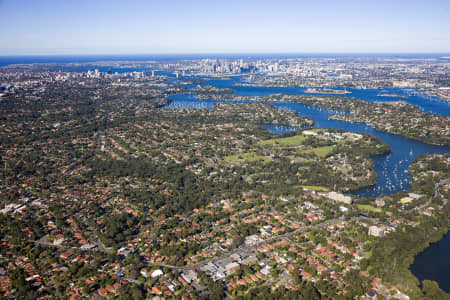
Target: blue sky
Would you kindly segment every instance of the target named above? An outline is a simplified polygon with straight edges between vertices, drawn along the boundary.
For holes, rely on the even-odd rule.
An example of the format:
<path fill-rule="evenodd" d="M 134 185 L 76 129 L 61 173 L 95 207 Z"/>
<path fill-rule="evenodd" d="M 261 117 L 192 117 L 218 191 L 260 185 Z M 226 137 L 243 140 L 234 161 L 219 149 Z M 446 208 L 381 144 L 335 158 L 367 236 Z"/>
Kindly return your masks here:
<path fill-rule="evenodd" d="M 450 53 L 450 1 L 386 0 L 333 0 L 297 1 L 279 0 L 275 1 L 231 0 L 224 1 L 180 0 L 35 0 L 0 0 L 0 55 L 45 54 L 147 54 L 170 53 L 386 53 Z"/>

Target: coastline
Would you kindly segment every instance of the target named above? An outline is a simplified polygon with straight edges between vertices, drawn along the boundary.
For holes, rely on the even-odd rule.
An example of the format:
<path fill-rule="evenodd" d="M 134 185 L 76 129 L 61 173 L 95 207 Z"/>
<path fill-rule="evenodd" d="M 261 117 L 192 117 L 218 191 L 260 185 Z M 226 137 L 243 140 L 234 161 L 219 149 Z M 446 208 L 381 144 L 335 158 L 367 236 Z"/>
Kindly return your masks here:
<path fill-rule="evenodd" d="M 421 247 L 416 249 L 415 253 L 410 257 L 411 261 L 411 262 L 408 267 L 409 272 L 418 280 L 419 284 L 419 288 L 422 288 L 423 281 L 426 280 L 435 280 L 425 278 L 421 280 L 412 272 L 411 267 L 414 263 L 418 255 L 419 255 L 427 250 L 431 245 L 439 243 L 449 232 L 450 228 L 447 228 L 447 231 L 440 231 L 445 229 L 443 228 L 437 228 L 436 230 L 439 235 L 438 237 L 430 236 L 430 238 L 426 244 Z M 450 292 L 446 291 L 444 291 L 448 293 Z"/>
<path fill-rule="evenodd" d="M 443 208 L 447 210 L 447 214 L 433 220 L 422 223 L 420 227 L 415 227 L 391 233 L 391 239 L 387 240 L 379 240 L 373 251 L 380 255 L 378 252 L 383 253 L 382 257 L 384 261 L 382 269 L 371 270 L 372 274 L 380 277 L 390 283 L 408 291 L 408 294 L 414 297 L 411 299 L 422 299 L 423 292 L 421 288 L 423 282 L 410 270 L 417 256 L 428 248 L 432 244 L 439 242 L 448 232 L 448 221 L 449 205 Z M 369 266 L 378 266 L 372 255 L 369 259 Z M 437 222 L 445 224 L 435 228 Z M 403 257 L 400 261 L 397 259 Z M 398 257 L 395 255 L 401 255 Z"/>
<path fill-rule="evenodd" d="M 442 100 L 444 100 L 450 102 L 450 96 L 446 96 L 439 93 L 434 92 L 430 91 L 424 91 L 423 93 L 427 95 L 427 96 L 436 97 Z"/>
<path fill-rule="evenodd" d="M 450 228 L 448 228 L 447 232 L 442 233 L 442 235 L 439 239 L 435 240 L 436 239 L 431 239 L 425 248 L 424 248 L 419 252 L 414 255 L 413 260 L 413 261 L 409 267 L 409 269 L 414 276 L 415 277 L 419 280 L 419 286 L 422 287 L 422 284 L 424 280 L 431 280 L 435 281 L 437 280 L 430 278 L 426 278 L 424 275 L 422 280 L 417 276 L 420 271 L 421 270 L 413 270 L 414 268 L 413 267 L 418 257 L 419 256 L 424 253 L 432 246 L 438 244 L 447 238 L 450 239 Z M 444 290 L 445 292 L 450 293 L 450 287 L 446 286 L 446 290 L 443 289 L 441 285 L 440 284 L 440 288 Z"/>
<path fill-rule="evenodd" d="M 393 201 L 383 209 L 379 209 L 372 206 L 371 210 L 367 209 L 368 212 L 373 214 L 376 217 L 369 216 L 378 223 L 377 225 L 396 228 L 393 233 L 389 233 L 383 239 L 375 239 L 375 238 L 366 235 L 366 229 L 359 227 L 352 227 L 352 229 L 359 228 L 361 229 L 356 237 L 358 245 L 358 249 L 361 250 L 361 259 L 364 260 L 364 265 L 363 263 L 347 267 L 360 267 L 362 271 L 366 272 L 368 276 L 386 279 L 387 286 L 394 285 L 401 287 L 402 292 L 406 292 L 411 295 L 411 299 L 418 299 L 427 294 L 430 289 L 427 289 L 427 281 L 421 289 L 421 282 L 411 271 L 411 267 L 418 255 L 430 247 L 434 243 L 438 243 L 445 234 L 445 228 L 448 232 L 450 217 L 450 206 L 444 198 L 448 198 L 448 194 L 442 190 L 440 191 L 436 186 L 440 184 L 434 184 L 439 181 L 434 177 L 430 180 L 433 185 L 428 189 L 428 184 L 424 184 L 426 180 L 418 180 L 415 186 L 410 188 L 407 186 L 400 185 L 401 191 L 396 190 L 391 194 L 395 194 L 400 197 L 400 193 L 414 192 L 420 194 L 425 194 L 428 199 L 423 199 L 420 206 L 412 204 L 405 209 L 398 204 L 400 199 L 396 199 L 386 200 L 386 202 Z M 241 114 L 239 114 L 243 107 L 248 107 L 243 113 L 254 118 L 257 114 L 263 121 L 268 120 L 272 120 L 270 124 L 277 124 L 278 120 L 283 120 L 282 124 L 291 124 L 285 120 L 294 120 L 297 118 L 306 118 L 307 115 L 312 120 L 317 120 L 317 127 L 329 130 L 329 129 L 342 130 L 348 131 L 338 126 L 348 127 L 349 132 L 365 132 L 369 134 L 372 133 L 376 137 L 383 141 L 382 137 L 388 136 L 380 133 L 385 130 L 381 129 L 376 133 L 376 127 L 366 125 L 370 123 L 365 122 L 366 127 L 353 124 L 347 124 L 343 125 L 344 122 L 337 122 L 331 119 L 331 114 L 338 114 L 340 110 L 341 112 L 348 109 L 341 109 L 348 106 L 339 105 L 334 106 L 330 105 L 336 110 L 327 109 L 324 107 L 316 106 L 307 104 L 301 105 L 301 101 L 315 100 L 319 99 L 324 101 L 328 100 L 339 102 L 347 102 L 344 100 L 350 101 L 350 98 L 337 97 L 313 96 L 301 98 L 295 105 L 291 103 L 283 103 L 286 96 L 289 100 L 291 96 L 284 94 L 277 94 L 275 95 L 266 97 L 262 97 L 262 103 L 246 103 L 243 101 L 234 101 L 237 103 L 232 103 L 229 101 L 224 101 L 228 103 L 219 104 L 219 101 L 213 101 L 202 103 L 206 105 L 197 108 L 202 108 L 202 111 L 189 119 L 189 122 L 194 123 L 198 120 L 204 120 L 212 110 L 208 110 L 207 108 L 215 107 L 218 111 L 221 107 L 223 108 L 216 117 L 222 117 L 227 116 L 226 111 L 234 112 L 227 115 L 233 120 L 241 120 Z M 131 129 L 122 136 L 127 136 L 128 132 L 136 132 L 134 127 L 144 131 L 145 135 L 141 135 L 143 139 L 140 138 L 135 140 L 130 141 L 130 143 L 125 142 L 119 134 L 123 133 L 115 131 L 111 132 L 118 135 L 110 140 L 110 145 L 112 145 L 110 154 L 114 159 L 114 152 L 120 159 L 121 155 L 125 158 L 127 153 L 133 151 L 132 148 L 127 147 L 130 145 L 139 145 L 141 141 L 145 140 L 146 143 L 149 135 L 154 135 L 157 130 L 155 126 L 148 130 L 144 129 L 152 122 L 157 123 L 165 118 L 153 117 L 149 118 L 146 123 L 143 124 L 129 123 L 128 119 L 133 119 L 145 121 L 145 115 L 141 114 L 142 106 L 149 115 L 153 115 L 153 111 L 149 110 L 163 107 L 170 103 L 174 102 L 171 95 L 175 98 L 183 95 L 178 95 L 176 91 L 180 91 L 184 92 L 184 88 L 180 88 L 177 86 L 167 89 L 166 92 L 160 92 L 157 97 L 147 99 L 147 97 L 142 97 L 138 98 L 143 105 L 137 107 L 141 108 L 135 113 L 130 110 L 124 111 L 128 114 L 123 115 L 123 124 L 119 118 L 113 123 L 111 127 L 118 124 Z M 172 127 L 164 123 L 164 130 L 160 130 L 161 134 L 154 136 L 152 142 L 155 145 L 153 149 L 160 147 L 160 141 L 170 139 L 169 137 L 177 136 L 180 132 L 180 130 L 168 131 L 168 128 L 182 128 L 182 132 L 186 133 L 190 126 L 185 125 L 190 123 L 183 122 L 175 123 L 180 121 L 180 118 L 183 118 L 184 108 L 180 106 L 178 112 L 182 114 L 173 115 L 168 119 L 172 121 L 175 120 L 177 121 L 171 124 L 176 124 Z M 392 136 L 393 139 L 403 141 L 403 143 L 394 143 L 389 139 L 385 139 L 390 142 L 384 142 L 388 145 L 394 145 L 401 146 L 398 148 L 393 146 L 389 152 L 392 152 L 394 158 L 396 153 L 402 152 L 401 158 L 406 162 L 403 166 L 407 165 L 411 166 L 412 160 L 419 150 L 412 146 L 403 148 L 403 144 L 408 144 L 404 141 L 407 139 L 400 138 L 400 135 L 405 137 L 404 133 L 395 137 Z M 186 92 L 186 94 L 195 94 L 193 95 L 188 95 L 186 103 L 190 104 L 189 100 L 193 102 L 198 101 L 197 96 L 201 99 L 202 93 L 205 97 L 214 96 L 214 92 L 219 91 L 222 96 L 231 95 L 225 92 L 230 90 L 220 85 L 216 87 L 206 85 L 202 87 L 198 86 L 198 89 L 189 89 L 195 93 Z M 260 125 L 251 124 L 254 128 L 247 126 L 248 123 L 238 126 L 234 126 L 223 122 L 228 118 L 224 118 L 217 121 L 217 128 L 222 128 L 223 124 L 227 124 L 228 128 L 234 128 L 244 131 L 249 128 L 248 133 L 244 138 L 248 137 L 251 134 L 263 133 L 262 136 L 268 137 L 271 139 L 275 139 L 269 136 L 267 132 L 260 130 Z M 249 143 L 246 148 L 242 147 L 240 153 L 251 154 L 247 156 L 242 156 L 245 158 L 240 158 L 233 153 L 229 153 L 228 158 L 233 157 L 239 158 L 234 160 L 238 162 L 251 163 L 261 158 L 253 152 L 246 152 L 253 144 Z M 399 169 L 394 171 L 392 166 L 401 166 L 401 163 L 393 159 L 393 160 L 388 163 L 384 169 L 386 173 L 394 173 L 396 177 L 398 174 L 399 177 L 406 176 L 407 170 Z M 279 171 L 280 176 L 276 178 L 271 175 L 274 180 L 273 182 L 268 181 L 273 185 L 273 190 L 277 190 L 276 185 L 284 189 L 284 181 L 278 180 L 278 178 L 283 178 L 283 167 L 286 165 L 278 164 L 276 166 L 280 166 Z M 178 144 L 177 151 L 191 147 L 192 144 L 189 139 L 191 138 L 189 133 L 180 136 L 180 142 L 183 137 L 183 141 Z M 174 197 L 169 204 L 173 203 L 173 210 L 168 213 L 175 213 L 175 210 L 178 209 L 179 202 L 184 201 L 187 203 L 192 200 L 199 201 L 198 199 L 194 198 L 189 199 L 190 194 L 181 200 Z M 359 143 L 352 146 L 349 157 L 353 158 L 361 153 L 364 153 L 365 148 Z M 326 144 L 316 144 L 315 141 L 311 141 L 311 149 L 306 149 L 305 152 L 314 148 L 323 148 L 328 149 L 324 152 L 317 152 L 317 157 L 322 153 L 329 153 L 330 145 Z M 286 184 L 290 186 L 288 187 L 294 189 L 309 187 L 321 187 L 317 185 L 302 185 L 311 183 L 297 182 L 301 185 L 293 185 L 293 183 L 286 180 Z M 177 261 L 187 254 L 175 254 L 177 255 L 167 254 L 176 258 L 176 260 L 171 260 L 169 266 L 181 266 L 183 262 L 180 263 Z M 430 164 L 428 170 L 437 170 L 436 173 L 445 174 L 443 179 L 448 178 L 447 173 L 448 175 L 447 169 L 438 168 Z M 375 171 L 375 176 L 374 180 L 377 181 L 378 174 L 382 179 L 379 185 L 382 187 L 388 185 L 389 181 L 383 181 L 383 177 L 385 173 Z M 203 142 L 202 137 L 206 136 L 206 129 L 204 132 L 202 127 L 196 134 L 198 138 L 197 140 L 201 145 Z M 127 162 L 135 161 L 134 159 L 129 160 L 127 158 L 125 167 L 119 164 L 120 169 L 136 169 L 133 164 Z M 99 170 L 110 169 L 110 167 L 106 164 L 97 165 L 93 163 L 87 167 L 97 168 Z M 146 166 L 146 169 L 153 169 L 149 160 L 137 160 L 140 165 Z M 356 215 L 365 209 L 361 206 L 370 207 L 370 205 L 362 205 L 364 202 L 359 205 L 357 205 L 358 209 L 351 212 L 351 213 Z M 214 149 L 218 144 L 214 142 L 208 144 L 204 143 L 209 147 L 204 147 L 209 153 L 210 149 Z M 115 235 L 110 235 L 112 241 L 107 243 L 120 245 L 121 240 L 114 240 Z M 166 166 L 173 167 L 170 163 L 162 167 L 162 173 L 171 174 L 171 171 L 165 169 Z M 175 157 L 170 153 L 164 153 L 164 155 L 168 154 L 170 158 L 176 162 L 182 160 Z M 334 160 L 341 164 L 347 164 L 342 157 L 338 157 Z M 372 159 L 372 163 L 368 165 L 365 161 L 363 166 L 373 168 L 374 156 L 370 155 Z M 248 109 L 249 106 L 263 106 L 265 109 L 254 110 L 256 109 Z M 268 193 L 272 192 L 272 186 L 260 190 Z M 97 235 L 101 235 L 100 228 L 95 227 L 93 232 Z M 367 245 L 371 247 L 375 245 L 377 253 L 373 253 L 372 248 L 363 249 Z M 324 176 L 324 182 L 328 184 L 330 181 L 330 176 Z M 432 206 L 429 211 L 425 216 L 424 212 L 430 204 Z M 275 155 L 272 156 L 275 160 L 279 158 L 276 151 L 272 151 Z M 214 136 L 220 136 L 220 134 L 213 134 L 209 133 L 207 138 Z M 283 212 L 287 212 L 292 211 L 293 206 L 285 210 L 283 208 Z M 226 139 L 236 140 L 236 134 Z M 265 184 L 268 180 L 265 181 L 261 180 L 259 182 L 255 180 L 256 184 L 260 183 Z M 145 248 L 144 251 L 155 252 L 154 249 Z M 274 97 L 273 103 L 268 104 L 265 100 L 270 100 Z M 316 176 L 323 174 L 320 172 L 310 173 Z M 414 180 L 424 178 L 420 176 L 413 176 Z M 110 111 L 101 109 L 101 113 L 110 113 Z M 168 245 L 167 251 L 172 251 L 172 245 Z M 259 173 L 261 174 L 266 171 L 265 167 L 261 167 L 262 172 Z M 95 144 L 101 144 L 101 140 L 97 139 Z M 283 112 L 282 109 L 292 110 L 290 112 Z M 450 157 L 447 156 L 448 160 L 444 161 L 447 163 L 450 162 Z M 419 170 L 416 174 L 410 173 L 413 175 L 422 174 Z M 364 201 L 372 201 L 372 199 L 361 199 Z M 158 202 L 154 207 L 160 209 Z M 402 179 L 393 183 L 402 183 Z M 350 226 L 359 226 L 359 224 L 350 224 Z M 243 170 L 247 169 L 248 164 L 242 168 Z M 428 152 L 420 150 L 423 155 Z M 392 103 L 401 103 L 404 101 L 397 101 Z M 448 148 L 445 153 L 450 152 L 450 148 Z M 204 240 L 209 242 L 209 236 Z M 340 270 L 341 263 L 336 268 Z M 387 152 L 380 155 L 382 156 L 386 156 Z M 240 107 L 236 109 L 230 110 L 234 107 Z M 183 165 L 179 168 L 185 170 Z M 134 173 L 126 173 L 123 175 L 133 174 Z M 200 115 L 205 111 L 206 115 Z M 331 126 L 323 127 L 323 126 L 332 124 Z M 337 137 L 334 138 L 337 140 L 342 140 Z M 295 176 L 298 173 L 290 173 Z M 266 162 L 263 157 L 262 163 Z M 290 155 L 289 150 L 285 152 Z M 366 252 L 362 252 L 362 250 L 369 250 Z M 302 116 L 301 112 L 302 112 L 306 115 Z M 257 124 L 261 124 L 260 119 Z M 187 143 L 185 137 L 188 136 Z M 431 198 L 436 194 L 436 198 Z M 240 219 L 240 214 L 236 216 Z M 290 228 L 286 230 L 290 233 Z M 347 276 L 343 276 L 345 281 Z M 190 84 L 193 86 L 196 84 L 192 83 Z M 238 96 L 242 98 L 247 96 Z M 184 178 L 183 180 L 183 189 L 184 187 Z M 331 187 L 326 187 L 330 190 L 331 190 Z M 165 256 L 167 253 L 161 253 Z M 296 99 L 292 98 L 295 103 Z M 124 102 L 120 102 L 118 103 L 125 104 Z M 171 144 L 167 144 L 165 145 L 172 146 Z M 369 227 L 371 224 L 366 223 Z M 378 103 L 375 107 L 379 107 Z M 187 109 L 191 109 L 190 105 Z M 408 120 L 407 116 L 404 120 Z M 337 168 L 341 167 L 337 164 Z M 158 168 L 156 172 L 160 172 Z M 189 176 L 193 175 L 189 172 Z M 416 195 L 421 197 L 424 195 Z M 354 246 L 350 243 L 350 247 Z M 387 248 L 383 246 L 387 244 Z M 393 151 L 395 148 L 398 151 Z M 147 176 L 146 173 L 142 176 Z M 195 190 L 198 187 L 194 186 Z M 370 258 L 373 254 L 373 259 Z M 275 103 L 279 101 L 282 103 Z M 280 184 L 273 184 L 280 182 Z M 96 155 L 98 152 L 94 152 Z M 147 155 L 150 152 L 146 152 Z M 133 186 L 137 186 L 134 183 Z M 127 236 L 131 236 L 132 233 Z M 367 244 L 364 242 L 370 242 Z M 447 257 L 444 259 L 447 261 Z M 163 213 L 166 214 L 165 210 Z M 340 138 L 344 139 L 342 136 Z M 405 151 L 400 151 L 405 149 Z M 316 184 L 315 182 L 311 184 Z M 312 248 L 307 250 L 312 250 Z M 441 297 L 440 299 L 445 299 Z M 369 175 L 364 176 L 368 177 Z"/>

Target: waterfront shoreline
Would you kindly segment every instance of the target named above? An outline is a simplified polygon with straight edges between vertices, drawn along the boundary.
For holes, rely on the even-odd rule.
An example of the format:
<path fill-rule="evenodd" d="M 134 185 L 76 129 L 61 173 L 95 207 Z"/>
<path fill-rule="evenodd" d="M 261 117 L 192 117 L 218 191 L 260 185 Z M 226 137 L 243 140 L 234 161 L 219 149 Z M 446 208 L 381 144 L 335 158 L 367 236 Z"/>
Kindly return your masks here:
<path fill-rule="evenodd" d="M 419 280 L 420 284 L 420 288 L 421 287 L 424 280 L 431 280 L 435 281 L 439 283 L 440 279 L 436 280 L 438 278 L 426 278 L 426 274 L 425 276 L 421 276 L 419 270 L 413 270 L 417 267 L 413 266 L 417 263 L 417 258 L 427 252 L 428 249 L 434 245 L 436 245 L 440 243 L 445 239 L 450 239 L 450 228 L 448 228 L 446 232 L 443 232 L 440 238 L 436 240 L 437 239 L 431 239 L 427 245 L 413 256 L 413 261 L 409 266 L 408 268 L 413 275 L 415 277 Z M 442 287 L 440 283 L 440 288 L 444 290 L 445 292 L 450 293 L 450 286 L 446 285 Z"/>

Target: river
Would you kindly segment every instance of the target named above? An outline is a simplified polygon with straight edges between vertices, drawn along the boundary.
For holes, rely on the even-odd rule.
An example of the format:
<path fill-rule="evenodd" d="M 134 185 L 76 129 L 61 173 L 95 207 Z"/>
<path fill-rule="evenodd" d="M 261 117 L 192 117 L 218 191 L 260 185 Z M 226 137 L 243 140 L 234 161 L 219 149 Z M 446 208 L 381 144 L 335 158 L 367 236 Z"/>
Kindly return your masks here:
<path fill-rule="evenodd" d="M 421 281 L 426 279 L 435 281 L 439 283 L 440 288 L 450 294 L 450 278 L 449 274 L 450 268 L 450 261 L 449 257 L 450 251 L 450 231 L 439 242 L 431 244 L 431 245 L 416 257 L 414 262 L 410 268 L 413 274 Z"/>
<path fill-rule="evenodd" d="M 378 176 L 376 185 L 364 188 L 352 193 L 358 196 L 375 197 L 384 194 L 391 194 L 410 189 L 411 177 L 407 170 L 417 156 L 424 154 L 443 153 L 450 153 L 450 147 L 430 145 L 395 134 L 391 134 L 379 131 L 364 123 L 353 123 L 328 119 L 330 115 L 337 112 L 292 102 L 271 102 L 280 109 L 287 109 L 296 111 L 298 115 L 315 119 L 315 128 L 335 128 L 347 131 L 368 133 L 378 137 L 392 148 L 392 152 L 387 155 L 373 156 L 375 170 Z M 437 281 L 442 289 L 450 293 L 450 278 L 449 274 L 450 266 L 450 236 L 448 233 L 443 240 L 433 244 L 418 256 L 411 268 L 413 273 L 419 280 L 430 279 Z M 358 98 L 370 102 L 396 101 L 401 100 L 418 106 L 422 112 L 433 113 L 446 116 L 450 116 L 450 102 L 418 93 L 413 90 L 401 89 L 346 89 L 353 93 L 345 96 Z M 232 88 L 235 94 L 243 96 L 265 96 L 278 93 L 305 94 L 306 88 L 294 87 L 283 88 L 275 87 L 233 86 L 239 81 L 241 77 L 234 77 L 229 80 L 210 80 L 206 83 L 221 88 Z M 171 96 L 173 102 L 165 108 L 203 108 L 214 109 L 214 103 L 227 101 L 238 102 L 247 102 L 245 101 L 219 100 L 205 100 L 199 99 L 194 95 L 182 95 Z M 274 133 L 281 134 L 297 128 L 265 124 L 266 128 Z M 402 95 L 402 97 L 388 97 L 378 96 L 381 94 L 391 94 Z"/>
<path fill-rule="evenodd" d="M 273 104 L 282 109 L 294 110 L 300 115 L 314 119 L 316 128 L 336 128 L 348 131 L 369 133 L 378 137 L 391 147 L 392 153 L 385 155 L 373 157 L 378 176 L 376 185 L 353 192 L 357 195 L 375 197 L 382 194 L 390 194 L 409 189 L 411 178 L 407 171 L 407 169 L 418 155 L 429 153 L 450 153 L 450 147 L 432 146 L 397 135 L 380 132 L 365 124 L 357 124 L 334 120 L 329 120 L 328 117 L 335 112 L 296 103 L 286 103 L 277 102 Z M 119 73 L 137 71 L 149 72 L 153 69 L 119 68 L 96 65 L 95 61 L 146 61 L 150 60 L 159 61 L 171 61 L 176 56 L 170 55 L 149 56 L 145 55 L 112 55 L 108 56 L 24 56 L 0 57 L 0 67 L 10 64 L 33 63 L 59 63 L 91 62 L 93 65 L 56 67 L 68 72 L 84 72 L 95 68 L 105 72 L 109 70 Z M 450 102 L 434 97 L 421 94 L 412 89 L 387 88 L 382 90 L 374 89 L 346 89 L 352 93 L 344 96 L 358 98 L 369 102 L 404 101 L 418 106 L 421 111 L 446 116 L 450 116 Z M 436 280 L 445 291 L 450 292 L 450 278 L 449 274 L 450 266 L 450 234 L 447 233 L 445 237 L 419 254 L 411 268 L 412 272 L 421 280 L 426 279 Z M 306 88 L 298 87 L 275 87 L 233 86 L 241 81 L 241 76 L 235 76 L 228 80 L 210 80 L 206 84 L 210 84 L 220 88 L 232 88 L 235 94 L 245 96 L 265 96 L 277 93 L 305 94 Z M 192 95 L 175 95 L 170 97 L 174 100 L 167 108 L 185 107 L 190 108 L 213 108 L 214 101 L 201 100 Z M 266 124 L 266 127 L 274 133 L 281 134 L 294 128 Z M 199 56 L 191 55 L 186 55 L 185 59 L 198 59 L 208 57 L 204 55 Z M 274 58 L 273 54 L 263 55 L 252 55 L 253 58 Z M 237 59 L 243 55 L 227 55 L 223 57 Z M 399 95 L 401 97 L 384 97 L 380 94 Z M 176 76 L 166 72 L 157 72 L 172 77 Z M 211 58 L 218 58 L 215 53 Z M 182 59 L 177 55 L 176 59 Z"/>
<path fill-rule="evenodd" d="M 387 195 L 410 189 L 411 177 L 407 170 L 417 156 L 424 154 L 441 153 L 450 153 L 450 146 L 438 146 L 430 145 L 395 134 L 391 134 L 379 131 L 364 123 L 353 123 L 329 119 L 329 116 L 337 112 L 292 102 L 271 102 L 280 109 L 287 109 L 296 111 L 298 115 L 315 119 L 315 128 L 335 128 L 347 131 L 368 133 L 378 137 L 392 148 L 391 154 L 373 157 L 374 163 L 374 168 L 377 173 L 377 184 L 354 192 L 353 194 L 364 197 L 375 197 L 383 194 Z M 369 89 L 347 89 L 353 93 L 346 95 L 357 97 L 363 100 L 371 102 L 403 100 L 418 106 L 423 111 L 448 116 L 450 115 L 450 102 L 433 97 L 426 97 L 407 89 L 385 89 L 381 90 Z M 228 80 L 212 79 L 202 85 L 212 85 L 219 88 L 232 88 L 235 95 L 248 96 L 266 96 L 278 93 L 305 94 L 306 88 L 296 87 L 269 87 L 247 86 L 234 86 L 241 81 L 241 76 L 235 76 Z M 244 101 L 220 100 L 205 100 L 199 99 L 194 95 L 181 95 L 170 96 L 174 101 L 167 108 L 183 107 L 188 108 L 214 108 L 214 103 L 227 101 L 238 102 L 246 102 Z M 287 128 L 265 126 L 271 131 L 279 134 L 291 129 Z M 379 94 L 397 94 L 404 97 L 383 97 Z"/>

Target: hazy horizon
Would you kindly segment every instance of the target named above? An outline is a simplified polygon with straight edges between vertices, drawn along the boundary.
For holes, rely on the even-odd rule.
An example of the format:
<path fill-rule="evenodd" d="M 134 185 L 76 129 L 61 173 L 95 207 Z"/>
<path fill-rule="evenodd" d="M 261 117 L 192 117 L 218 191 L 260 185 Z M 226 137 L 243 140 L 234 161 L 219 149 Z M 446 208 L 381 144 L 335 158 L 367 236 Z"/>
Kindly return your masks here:
<path fill-rule="evenodd" d="M 450 55 L 450 52 L 170 52 L 164 53 L 160 52 L 150 53 L 114 53 L 56 53 L 50 54 L 42 53 L 0 54 L 0 57 L 57 57 L 55 56 L 67 57 L 102 56 L 120 57 L 133 56 L 182 56 L 180 55 L 189 56 L 208 56 L 217 55 L 230 56 L 255 55 L 268 56 L 272 55 L 293 57 L 298 56 L 326 56 L 330 55 L 341 56 L 403 56 L 418 56 L 422 55 L 429 56 L 445 56 Z"/>

